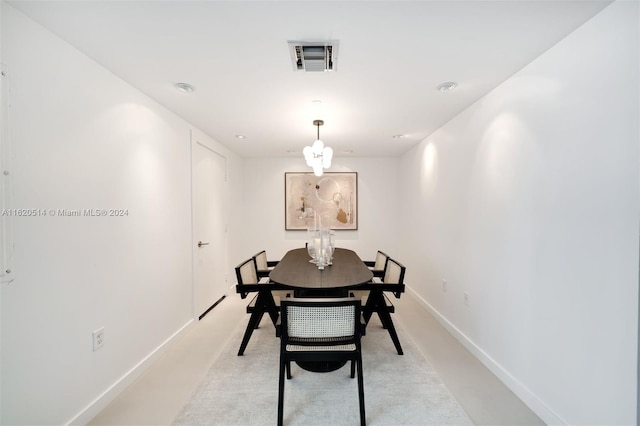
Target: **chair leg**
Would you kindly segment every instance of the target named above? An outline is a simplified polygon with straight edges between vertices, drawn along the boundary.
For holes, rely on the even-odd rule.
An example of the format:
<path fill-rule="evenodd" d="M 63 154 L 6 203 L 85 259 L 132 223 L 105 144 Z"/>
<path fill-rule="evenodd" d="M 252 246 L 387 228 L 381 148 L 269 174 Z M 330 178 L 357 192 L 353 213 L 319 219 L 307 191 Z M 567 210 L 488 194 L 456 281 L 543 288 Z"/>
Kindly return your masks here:
<path fill-rule="evenodd" d="M 366 418 L 365 407 L 364 392 L 363 373 L 362 360 L 361 355 L 357 361 L 356 360 L 357 365 L 358 375 L 358 386 L 359 400 L 360 420 L 361 426 L 366 426 Z"/>
<path fill-rule="evenodd" d="M 368 325 L 370 319 L 373 313 L 368 305 L 369 305 L 369 302 L 367 302 L 367 303 L 362 309 L 362 314 L 364 318 L 365 322 L 365 325 Z"/>
<path fill-rule="evenodd" d="M 264 313 L 265 312 L 261 312 L 259 315 L 259 316 L 255 322 L 255 327 L 253 328 L 258 329 L 260 324 L 260 323 L 262 320 Z"/>
<path fill-rule="evenodd" d="M 367 326 L 374 312 L 378 312 L 384 302 L 384 297 L 381 290 L 376 289 L 371 291 L 368 298 L 366 304 L 362 308 L 362 313 L 365 320 L 365 323 Z"/>
<path fill-rule="evenodd" d="M 350 377 L 353 379 L 355 376 L 355 371 L 356 367 L 355 362 L 356 362 L 355 360 L 351 360 L 351 368 Z"/>
<path fill-rule="evenodd" d="M 259 300 L 263 307 L 263 312 L 268 312 L 275 327 L 279 317 L 279 308 L 275 304 L 272 293 L 269 291 L 263 291 L 259 293 Z"/>
<path fill-rule="evenodd" d="M 255 308 L 259 309 L 262 316 L 265 312 L 268 313 L 275 327 L 279 317 L 279 307 L 275 305 L 275 301 L 271 292 L 266 290 L 261 290 L 258 294 L 255 305 Z"/>
<path fill-rule="evenodd" d="M 253 311 L 252 313 L 237 356 L 242 356 L 252 334 L 253 330 L 258 328 L 265 312 L 269 314 L 274 325 L 276 324 L 279 316 L 278 309 L 275 304 L 272 295 L 270 291 L 259 291 Z"/>
<path fill-rule="evenodd" d="M 257 328 L 258 321 L 262 317 L 262 313 L 258 310 L 254 310 L 254 311 L 251 315 L 245 331 L 241 345 L 237 355 L 242 356 L 247 346 L 252 334 L 254 329 Z"/>
<path fill-rule="evenodd" d="M 277 426 L 283 426 L 283 415 L 284 393 L 284 388 L 285 380 L 284 382 L 285 370 L 285 362 L 281 360 L 280 362 L 279 375 L 279 382 L 278 405 L 278 413 Z"/>
<path fill-rule="evenodd" d="M 378 313 L 382 323 L 388 331 L 390 336 L 399 355 L 403 355 L 403 351 L 393 323 L 390 314 L 387 309 L 381 309 Z"/>
<path fill-rule="evenodd" d="M 291 373 L 291 363 L 292 362 L 288 361 L 286 363 L 286 369 L 287 379 L 291 379 L 292 378 Z"/>

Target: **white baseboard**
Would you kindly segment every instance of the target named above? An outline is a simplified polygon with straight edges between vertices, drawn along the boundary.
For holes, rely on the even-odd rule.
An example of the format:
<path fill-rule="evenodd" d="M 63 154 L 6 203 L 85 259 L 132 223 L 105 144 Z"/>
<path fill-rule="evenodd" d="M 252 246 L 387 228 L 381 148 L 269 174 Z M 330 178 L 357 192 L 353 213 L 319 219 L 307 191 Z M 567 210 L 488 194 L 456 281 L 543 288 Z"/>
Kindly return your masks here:
<path fill-rule="evenodd" d="M 494 360 L 481 348 L 477 345 L 463 333 L 444 316 L 434 308 L 425 300 L 411 289 L 407 287 L 407 290 L 415 300 L 434 316 L 437 321 L 451 334 L 485 366 L 495 375 L 537 415 L 548 425 L 568 425 L 563 419 L 551 409 L 538 397 L 519 381 L 508 371 Z"/>
<path fill-rule="evenodd" d="M 85 425 L 99 413 L 127 387 L 137 379 L 163 355 L 175 340 L 179 338 L 195 324 L 195 320 L 191 319 L 177 331 L 154 350 L 112 385 L 79 413 L 68 422 L 67 425 Z"/>

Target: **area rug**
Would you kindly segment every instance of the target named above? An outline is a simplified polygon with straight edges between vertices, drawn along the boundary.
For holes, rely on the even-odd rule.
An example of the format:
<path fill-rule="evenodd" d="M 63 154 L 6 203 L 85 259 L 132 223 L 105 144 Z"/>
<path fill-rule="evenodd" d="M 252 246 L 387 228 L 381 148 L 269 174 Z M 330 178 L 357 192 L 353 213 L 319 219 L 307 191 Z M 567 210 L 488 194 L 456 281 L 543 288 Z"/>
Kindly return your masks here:
<path fill-rule="evenodd" d="M 398 356 L 388 334 L 374 315 L 362 340 L 366 415 L 367 425 L 472 425 L 471 421 L 443 383 L 401 328 L 396 324 L 405 355 Z M 236 356 L 246 324 L 240 324 L 216 361 L 188 402 L 172 424 L 176 426 L 226 425 L 275 425 L 277 417 L 279 345 L 273 326 L 266 317 L 259 329 L 255 330 L 243 356 Z M 292 379 L 285 382 L 284 425 L 359 425 L 357 379 L 351 379 L 349 364 L 336 371 L 328 373 L 315 373 L 306 371 L 292 363 Z"/>

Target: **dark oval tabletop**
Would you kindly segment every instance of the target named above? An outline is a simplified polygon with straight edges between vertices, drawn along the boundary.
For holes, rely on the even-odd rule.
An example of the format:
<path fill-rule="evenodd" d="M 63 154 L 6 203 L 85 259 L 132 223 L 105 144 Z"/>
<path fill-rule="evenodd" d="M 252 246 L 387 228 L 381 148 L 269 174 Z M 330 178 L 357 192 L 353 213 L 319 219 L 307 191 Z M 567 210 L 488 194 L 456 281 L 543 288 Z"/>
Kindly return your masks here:
<path fill-rule="evenodd" d="M 308 289 L 315 288 L 345 288 L 354 287 L 371 281 L 374 275 L 354 251 L 340 248 L 335 248 L 332 265 L 326 266 L 323 270 L 319 270 L 317 266 L 311 262 L 306 248 L 301 248 L 288 251 L 269 275 L 270 280 L 279 284 L 291 287 Z"/>

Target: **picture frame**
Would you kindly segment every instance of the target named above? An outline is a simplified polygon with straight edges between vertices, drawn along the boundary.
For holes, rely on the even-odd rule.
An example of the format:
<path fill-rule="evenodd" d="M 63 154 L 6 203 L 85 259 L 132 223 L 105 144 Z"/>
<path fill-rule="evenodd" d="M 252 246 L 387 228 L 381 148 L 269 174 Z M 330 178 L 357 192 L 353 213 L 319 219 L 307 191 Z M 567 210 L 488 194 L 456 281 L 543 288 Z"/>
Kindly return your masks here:
<path fill-rule="evenodd" d="M 357 187 L 358 181 L 357 172 L 326 172 L 319 177 L 309 172 L 285 172 L 285 230 L 305 230 L 309 228 L 322 226 L 334 230 L 358 230 L 358 204 Z"/>

